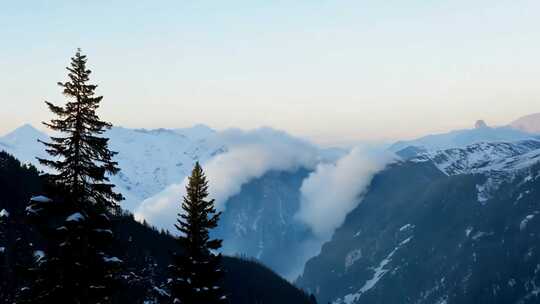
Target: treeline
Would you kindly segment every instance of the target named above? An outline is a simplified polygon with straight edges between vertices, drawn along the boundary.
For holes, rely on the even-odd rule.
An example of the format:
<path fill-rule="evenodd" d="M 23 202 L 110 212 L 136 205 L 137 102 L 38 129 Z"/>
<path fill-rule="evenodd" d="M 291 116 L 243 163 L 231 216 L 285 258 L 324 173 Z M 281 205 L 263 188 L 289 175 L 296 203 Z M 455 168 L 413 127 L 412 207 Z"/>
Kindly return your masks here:
<path fill-rule="evenodd" d="M 103 98 L 94 94 L 97 86 L 90 83 L 90 70 L 86 67 L 87 59 L 79 50 L 72 59 L 68 69 L 68 82 L 58 83 L 67 99 L 64 107 L 45 102 L 55 117 L 44 124 L 55 132 L 50 141 L 43 143 L 50 157 L 38 161 L 49 168 L 51 173 L 39 175 L 35 167 L 22 165 L 6 154 L 0 154 L 0 180 L 5 177 L 8 188 L 0 189 L 0 267 L 1 273 L 0 298 L 6 303 L 272 303 L 288 303 L 309 303 L 314 301 L 285 282 L 276 280 L 277 275 L 258 265 L 229 258 L 224 260 L 218 253 L 222 240 L 210 239 L 209 231 L 218 225 L 220 213 L 215 210 L 213 200 L 208 198 L 208 182 L 201 166 L 196 164 L 189 179 L 185 196 L 179 206 L 177 226 L 179 236 L 175 237 L 135 222 L 132 216 L 122 212 L 119 203 L 123 198 L 109 181 L 110 176 L 118 173 L 120 169 L 113 159 L 116 153 L 108 149 L 108 139 L 102 135 L 112 124 L 100 120 L 96 112 Z M 259 273 L 261 279 L 272 280 L 271 286 L 264 286 L 247 276 L 248 282 L 240 279 L 242 274 Z M 284 292 L 277 296 L 265 289 L 278 287 Z M 224 271 L 229 266 L 234 272 Z"/>

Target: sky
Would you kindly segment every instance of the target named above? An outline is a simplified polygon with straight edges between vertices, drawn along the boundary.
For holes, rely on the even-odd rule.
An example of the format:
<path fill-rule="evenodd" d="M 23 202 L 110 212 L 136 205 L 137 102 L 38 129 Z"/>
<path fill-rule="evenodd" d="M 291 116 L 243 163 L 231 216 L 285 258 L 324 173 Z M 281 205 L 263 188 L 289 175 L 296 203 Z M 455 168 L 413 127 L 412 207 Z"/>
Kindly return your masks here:
<path fill-rule="evenodd" d="M 138 128 L 177 128 L 202 123 L 217 129 L 236 127 L 246 129 L 268 126 L 324 144 L 401 139 L 453 129 L 471 127 L 477 119 L 483 119 L 493 126 L 505 124 L 523 115 L 540 111 L 540 17 L 540 0 L 491 0 L 325 1 L 321 0 L 273 1 L 90 1 L 11 1 L 1 4 L 0 17 L 0 135 L 27 122 L 36 126 L 52 117 L 44 105 L 45 100 L 60 104 L 65 101 L 56 82 L 66 80 L 65 67 L 78 46 L 88 55 L 93 81 L 99 85 L 98 93 L 105 96 L 100 111 L 100 116 L 116 125 Z"/>

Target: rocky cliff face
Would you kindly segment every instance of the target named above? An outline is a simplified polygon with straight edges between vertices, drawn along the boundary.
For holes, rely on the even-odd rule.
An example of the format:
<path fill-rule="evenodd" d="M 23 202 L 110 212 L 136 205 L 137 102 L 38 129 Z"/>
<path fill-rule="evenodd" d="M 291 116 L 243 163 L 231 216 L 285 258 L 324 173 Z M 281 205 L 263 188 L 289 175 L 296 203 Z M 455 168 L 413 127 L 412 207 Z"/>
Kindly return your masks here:
<path fill-rule="evenodd" d="M 294 172 L 270 172 L 260 178 L 254 180 L 243 186 L 241 192 L 229 199 L 226 204 L 226 210 L 223 214 L 215 235 L 224 238 L 224 249 L 226 253 L 246 255 L 257 258 L 279 273 L 287 276 L 301 261 L 302 251 L 300 244 L 312 236 L 310 230 L 304 225 L 295 219 L 294 215 L 298 212 L 300 199 L 300 187 L 303 180 L 310 172 L 305 169 L 300 169 Z"/>

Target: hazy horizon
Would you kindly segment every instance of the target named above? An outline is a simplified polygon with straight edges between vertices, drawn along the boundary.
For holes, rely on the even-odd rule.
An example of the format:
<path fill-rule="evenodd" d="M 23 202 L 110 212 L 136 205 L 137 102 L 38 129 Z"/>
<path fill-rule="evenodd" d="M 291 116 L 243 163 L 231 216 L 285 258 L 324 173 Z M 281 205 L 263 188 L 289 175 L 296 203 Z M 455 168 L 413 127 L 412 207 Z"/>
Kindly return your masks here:
<path fill-rule="evenodd" d="M 483 119 L 490 125 L 504 125 L 521 116 L 540 111 L 540 88 L 537 83 L 540 66 L 540 42 L 536 39 L 540 21 L 536 17 L 540 4 L 536 1 L 460 1 L 449 3 L 429 3 L 414 1 L 405 3 L 301 1 L 292 4 L 281 1 L 270 3 L 244 1 L 181 3 L 169 1 L 158 7 L 150 2 L 136 3 L 120 1 L 113 4 L 60 1 L 53 3 L 35 1 L 32 6 L 19 3 L 7 3 L 0 14 L 0 39 L 10 42 L 0 50 L 1 90 L 0 134 L 4 134 L 27 122 L 40 129 L 40 122 L 51 117 L 43 101 L 61 104 L 64 100 L 56 83 L 66 79 L 65 67 L 78 46 L 88 55 L 93 82 L 99 84 L 98 93 L 104 96 L 101 111 L 102 118 L 116 125 L 132 128 L 181 128 L 200 123 L 219 130 L 234 127 L 246 129 L 268 126 L 323 144 L 404 139 L 461 128 L 471 128 L 476 120 Z"/>
<path fill-rule="evenodd" d="M 296 134 L 288 132 L 290 135 L 307 140 L 322 147 L 341 147 L 350 148 L 358 145 L 367 146 L 373 145 L 378 147 L 390 145 L 397 141 L 418 139 L 424 136 L 442 134 L 458 130 L 472 129 L 476 126 L 472 123 L 465 126 L 447 129 L 428 131 L 427 133 L 417 134 L 405 137 L 370 139 L 361 139 L 353 137 L 349 138 L 344 137 L 332 139 L 323 139 L 311 136 L 307 136 L 300 134 Z M 233 129 L 237 129 L 245 131 L 251 131 L 263 128 L 270 128 L 279 131 L 283 131 L 287 132 L 287 130 L 275 128 L 271 126 L 261 126 L 253 128 L 242 128 L 233 126 L 225 128 L 215 128 L 204 123 L 197 123 L 188 126 L 172 127 L 167 128 L 159 127 L 152 127 L 148 128 L 132 126 L 113 125 L 116 127 L 131 129 L 144 129 L 148 130 L 165 129 L 169 129 L 173 130 L 177 129 L 192 128 L 199 126 L 207 127 L 218 132 L 225 131 Z M 27 122 L 0 133 L 0 137 L 5 136 L 19 128 L 29 125 L 38 130 L 48 134 L 52 132 L 40 123 L 38 124 Z M 503 127 L 508 124 L 497 124 L 499 125 L 488 124 L 489 127 Z M 529 113 L 533 115 L 538 113 Z"/>

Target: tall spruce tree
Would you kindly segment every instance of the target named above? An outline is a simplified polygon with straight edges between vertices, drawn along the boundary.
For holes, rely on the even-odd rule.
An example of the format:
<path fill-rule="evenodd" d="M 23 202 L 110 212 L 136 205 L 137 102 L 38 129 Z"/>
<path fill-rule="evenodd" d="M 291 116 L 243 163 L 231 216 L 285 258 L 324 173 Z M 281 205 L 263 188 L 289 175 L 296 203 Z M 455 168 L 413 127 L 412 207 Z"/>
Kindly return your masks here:
<path fill-rule="evenodd" d="M 118 208 L 117 204 L 122 198 L 121 194 L 115 193 L 113 189 L 114 185 L 110 183 L 107 174 L 115 174 L 119 172 L 118 164 L 111 159 L 116 153 L 109 150 L 108 145 L 108 138 L 100 136 L 113 125 L 100 120 L 96 113 L 103 96 L 94 96 L 97 85 L 89 84 L 89 77 L 91 72 L 86 66 L 87 61 L 86 56 L 81 54 L 80 48 L 71 59 L 71 66 L 67 68 L 70 81 L 63 83 L 59 81 L 58 85 L 63 88 L 63 94 L 70 99 L 64 107 L 55 105 L 49 102 L 46 103 L 51 112 L 58 117 L 43 125 L 66 136 L 51 137 L 51 143 L 43 142 L 47 148 L 48 153 L 53 159 L 38 159 L 40 163 L 53 169 L 59 173 L 49 175 L 51 182 L 57 186 L 62 188 L 74 203 L 83 204 L 90 202 L 100 208 L 112 210 Z"/>
<path fill-rule="evenodd" d="M 213 252 L 221 247 L 222 240 L 210 239 L 209 231 L 217 226 L 221 212 L 216 212 L 213 199 L 208 199 L 208 182 L 202 168 L 197 161 L 189 179 L 186 188 L 186 195 L 183 199 L 182 210 L 175 226 L 181 233 L 178 240 L 184 252 L 173 256 L 173 264 L 169 266 L 172 275 L 170 288 L 172 303 L 193 304 L 205 304 L 226 303 L 228 300 L 221 287 L 222 272 L 221 265 L 221 255 Z"/>
<path fill-rule="evenodd" d="M 121 262 L 118 258 L 109 256 L 106 253 L 113 236 L 110 219 L 118 210 L 118 202 L 124 198 L 120 194 L 114 192 L 108 176 L 118 173 L 119 169 L 116 162 L 111 159 L 116 153 L 108 149 L 108 138 L 101 136 L 112 125 L 99 119 L 96 112 L 103 97 L 94 95 L 97 85 L 89 83 L 91 71 L 86 67 L 87 59 L 79 49 L 71 60 L 71 65 L 67 67 L 69 81 L 58 83 L 68 100 L 65 106 L 58 106 L 46 101 L 47 106 L 56 117 L 44 125 L 56 132 L 49 142 L 43 142 L 51 159 L 38 158 L 40 163 L 51 168 L 53 173 L 44 176 L 48 187 L 47 196 L 53 199 L 44 198 L 32 199 L 26 211 L 36 224 L 45 240 L 47 251 L 47 261 L 42 263 L 40 277 L 44 278 L 33 293 L 32 303 L 107 303 L 111 301 L 110 295 L 115 271 Z"/>

